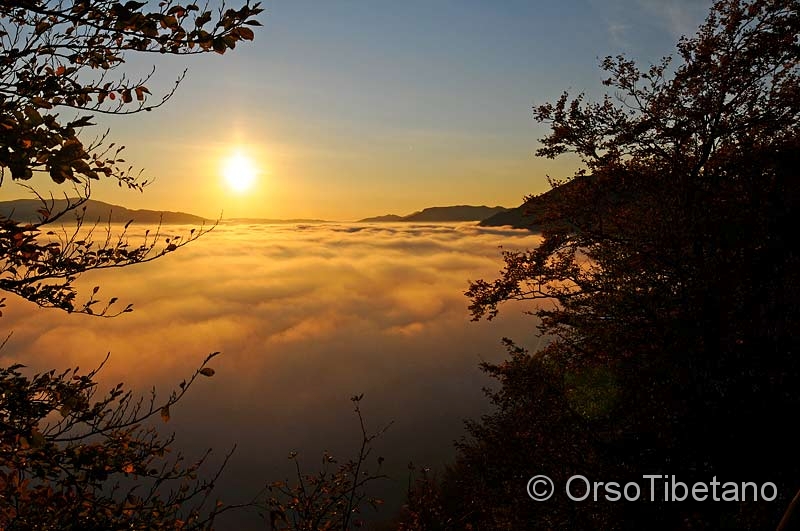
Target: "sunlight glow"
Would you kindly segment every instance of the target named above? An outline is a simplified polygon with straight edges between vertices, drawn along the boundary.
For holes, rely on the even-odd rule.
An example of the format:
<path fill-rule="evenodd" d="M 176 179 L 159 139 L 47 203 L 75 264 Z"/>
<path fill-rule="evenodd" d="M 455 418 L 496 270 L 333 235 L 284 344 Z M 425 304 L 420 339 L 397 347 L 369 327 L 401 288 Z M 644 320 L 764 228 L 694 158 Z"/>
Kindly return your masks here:
<path fill-rule="evenodd" d="M 247 191 L 253 186 L 256 178 L 257 171 L 251 159 L 242 153 L 238 151 L 226 161 L 223 170 L 223 175 L 229 187 L 234 191 L 240 193 Z"/>

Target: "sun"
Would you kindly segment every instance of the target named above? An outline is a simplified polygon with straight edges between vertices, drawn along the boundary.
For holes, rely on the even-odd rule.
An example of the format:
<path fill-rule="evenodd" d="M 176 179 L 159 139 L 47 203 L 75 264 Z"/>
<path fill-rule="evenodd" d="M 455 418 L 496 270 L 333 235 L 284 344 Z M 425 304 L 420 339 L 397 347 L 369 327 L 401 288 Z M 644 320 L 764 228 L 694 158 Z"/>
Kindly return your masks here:
<path fill-rule="evenodd" d="M 247 191 L 252 187 L 256 179 L 257 172 L 252 160 L 241 152 L 238 152 L 226 160 L 223 170 L 223 175 L 229 187 L 234 191 L 240 193 Z"/>

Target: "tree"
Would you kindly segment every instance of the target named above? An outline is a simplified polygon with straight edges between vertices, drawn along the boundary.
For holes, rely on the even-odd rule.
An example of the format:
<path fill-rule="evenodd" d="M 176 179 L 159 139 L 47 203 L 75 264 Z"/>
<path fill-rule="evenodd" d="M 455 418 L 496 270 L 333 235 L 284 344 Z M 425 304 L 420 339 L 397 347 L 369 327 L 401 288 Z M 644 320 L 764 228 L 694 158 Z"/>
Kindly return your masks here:
<path fill-rule="evenodd" d="M 165 437 L 143 423 L 157 415 L 168 421 L 170 407 L 179 401 L 198 376 L 210 376 L 214 371 L 207 365 L 212 353 L 189 380 L 181 383 L 180 390 L 159 403 L 154 391 L 148 400 L 138 399 L 120 383 L 98 399 L 96 377 L 101 367 L 82 375 L 76 367 L 59 373 L 53 370 L 28 377 L 20 372 L 21 364 L 0 370 L 0 526 L 4 529 L 34 530 L 210 529 L 219 514 L 234 507 L 210 499 L 216 480 L 224 465 L 207 480 L 198 480 L 198 472 L 209 453 L 189 464 L 181 454 L 169 455 L 173 437 Z"/>
<path fill-rule="evenodd" d="M 786 504 L 800 485 L 792 421 L 800 405 L 800 361 L 797 357 L 800 285 L 796 225 L 800 192 L 796 176 L 800 155 L 798 120 L 800 116 L 800 7 L 796 0 L 717 0 L 696 36 L 679 40 L 677 67 L 668 58 L 642 71 L 626 57 L 606 58 L 601 65 L 615 94 L 595 103 L 564 93 L 557 102 L 535 108 L 534 117 L 552 128 L 536 154 L 551 158 L 567 153 L 577 153 L 584 165 L 571 179 L 557 181 L 541 217 L 543 241 L 535 250 L 504 253 L 505 268 L 494 282 L 474 281 L 468 291 L 474 318 L 493 318 L 506 300 L 549 300 L 555 305 L 539 307 L 540 330 L 553 340 L 536 354 L 515 350 L 511 361 L 485 367 L 502 385 L 493 398 L 497 410 L 469 429 L 472 438 L 463 443 L 448 486 L 470 495 L 459 503 L 472 509 L 468 521 L 476 528 L 519 528 L 513 512 L 526 512 L 536 522 L 574 522 L 568 508 L 556 502 L 531 509 L 523 482 L 538 469 L 574 470 L 571 449 L 590 457 L 577 473 L 640 481 L 643 474 L 673 474 L 683 481 L 771 481 L 780 489 L 776 502 L 678 503 L 661 502 L 620 504 L 604 503 L 581 506 L 581 519 L 597 518 L 615 528 L 767 528 L 776 526 Z M 506 527 L 492 524 L 497 513 L 509 516 Z M 532 471 L 523 479 L 509 473 L 514 469 Z M 568 430 L 559 430 L 565 416 L 570 420 Z M 519 437 L 520 426 L 533 430 Z"/>
<path fill-rule="evenodd" d="M 219 8 L 216 14 L 194 3 L 181 4 L 174 0 L 161 1 L 155 10 L 147 10 L 147 2 L 33 0 L 0 3 L 0 43 L 4 49 L 0 61 L 0 187 L 9 176 L 13 182 L 25 183 L 38 174 L 46 175 L 54 184 L 66 186 L 74 195 L 61 208 L 29 187 L 42 200 L 41 219 L 33 224 L 0 216 L 0 289 L 18 295 L 41 306 L 94 314 L 94 292 L 85 303 L 76 303 L 75 278 L 87 271 L 146 262 L 186 244 L 186 240 L 170 238 L 163 247 L 153 236 L 132 247 L 124 232 L 99 243 L 74 233 L 62 237 L 44 229 L 74 211 L 82 223 L 80 208 L 90 196 L 91 183 L 102 178 L 115 179 L 120 185 L 139 190 L 148 183 L 119 157 L 123 148 L 106 143 L 105 133 L 88 142 L 81 138 L 81 133 L 92 126 L 93 113 L 122 115 L 150 111 L 170 100 L 184 75 L 180 76 L 174 88 L 154 103 L 146 84 L 154 72 L 135 80 L 120 70 L 127 55 L 153 53 L 183 55 L 214 51 L 221 54 L 254 36 L 251 26 L 260 24 L 253 18 L 262 11 L 258 3 L 235 9 Z M 56 111 L 73 111 L 77 117 L 65 122 Z"/>
<path fill-rule="evenodd" d="M 182 73 L 173 89 L 155 102 L 146 85 L 153 72 L 140 79 L 129 78 L 122 68 L 128 55 L 152 53 L 171 54 L 222 53 L 255 36 L 250 26 L 261 25 L 253 18 L 262 11 L 257 2 L 233 10 L 222 5 L 215 13 L 198 4 L 164 0 L 152 9 L 146 2 L 32 0 L 21 2 L 0 2 L 0 184 L 20 183 L 43 202 L 38 222 L 0 216 L 0 290 L 18 295 L 40 306 L 109 317 L 132 310 L 130 305 L 114 311 L 115 297 L 98 307 L 96 286 L 84 302 L 78 302 L 75 281 L 83 273 L 98 269 L 124 267 L 158 258 L 181 247 L 205 231 L 193 231 L 185 239 L 148 233 L 137 246 L 127 239 L 128 224 L 116 232 L 109 225 L 104 238 L 92 239 L 97 225 L 85 219 L 84 203 L 90 198 L 92 181 L 113 178 L 121 186 L 140 191 L 148 182 L 119 156 L 123 148 L 106 143 L 107 132 L 87 142 L 84 138 L 95 113 L 121 115 L 150 111 L 170 100 L 183 77 Z M 97 397 L 96 370 L 83 375 L 77 368 L 25 376 L 19 364 L 0 370 L 0 529 L 210 529 L 217 514 L 229 508 L 218 504 L 207 508 L 216 475 L 202 482 L 196 478 L 201 461 L 187 465 L 181 455 L 167 456 L 172 439 L 143 424 L 154 416 L 169 420 L 170 410 L 198 377 L 215 374 L 207 364 L 213 354 L 166 399 L 137 399 L 120 384 L 104 396 Z M 36 174 L 66 189 L 62 203 L 37 191 L 30 183 Z M 73 216 L 73 227 L 57 231 L 51 228 Z M 65 112 L 76 117 L 65 121 Z"/>
<path fill-rule="evenodd" d="M 269 523 L 271 530 L 290 531 L 348 531 L 352 529 L 365 527 L 366 523 L 361 516 L 364 507 L 368 505 L 376 510 L 384 501 L 368 494 L 367 489 L 375 481 L 389 478 L 381 472 L 384 457 L 377 457 L 375 468 L 370 468 L 370 457 L 375 439 L 387 431 L 391 423 L 371 434 L 367 431 L 360 407 L 363 394 L 351 397 L 359 423 L 361 441 L 357 455 L 340 464 L 336 458 L 326 451 L 322 454 L 322 468 L 313 474 L 303 473 L 297 452 L 291 452 L 288 457 L 295 465 L 295 479 L 268 483 L 266 499 L 262 506 L 262 515 Z"/>

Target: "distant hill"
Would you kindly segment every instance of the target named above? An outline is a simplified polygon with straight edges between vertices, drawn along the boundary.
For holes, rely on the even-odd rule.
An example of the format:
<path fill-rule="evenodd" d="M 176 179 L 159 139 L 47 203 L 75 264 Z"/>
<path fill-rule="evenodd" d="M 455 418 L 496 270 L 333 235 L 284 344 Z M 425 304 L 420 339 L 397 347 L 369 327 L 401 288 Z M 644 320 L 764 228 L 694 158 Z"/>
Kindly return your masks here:
<path fill-rule="evenodd" d="M 288 224 L 307 223 L 312 224 L 331 223 L 331 221 L 319 219 L 300 218 L 284 219 L 258 218 L 233 218 L 227 219 L 225 218 L 220 221 L 226 224 Z"/>
<path fill-rule="evenodd" d="M 95 200 L 89 200 L 81 207 L 86 206 L 86 221 L 94 223 L 95 221 L 106 222 L 110 219 L 112 223 L 125 223 L 133 219 L 136 223 L 156 224 L 160 222 L 166 224 L 199 224 L 210 221 L 198 216 L 182 212 L 146 210 L 135 210 Z M 432 207 L 404 216 L 393 214 L 362 219 L 360 222 L 457 222 L 480 221 L 509 212 L 508 208 L 481 206 L 458 205 L 445 207 Z M 41 220 L 39 211 L 43 205 L 38 199 L 20 199 L 0 202 L 0 216 L 11 217 L 17 221 L 34 222 Z M 318 219 L 274 219 L 252 218 L 222 219 L 222 223 L 231 224 L 325 223 L 328 221 Z M 54 212 L 58 212 L 66 206 L 65 199 L 55 200 Z M 67 213 L 61 220 L 69 222 L 75 219 L 75 213 Z"/>
<path fill-rule="evenodd" d="M 98 220 L 102 223 L 109 220 L 113 223 L 125 223 L 131 220 L 141 223 L 156 224 L 160 222 L 167 224 L 200 224 L 208 221 L 201 217 L 181 212 L 142 210 L 135 210 L 94 200 L 89 200 L 78 209 L 86 207 L 85 221 L 93 223 Z M 0 202 L 0 215 L 24 222 L 35 222 L 40 220 L 42 215 L 37 211 L 43 207 L 42 202 L 37 199 L 20 199 Z M 66 206 L 66 199 L 55 200 L 53 212 L 58 212 Z M 61 220 L 68 222 L 75 219 L 75 213 L 67 213 Z"/>
<path fill-rule="evenodd" d="M 358 221 L 360 222 L 398 222 L 407 221 L 405 217 L 393 214 L 387 214 L 389 215 L 378 216 L 366 218 Z"/>
<path fill-rule="evenodd" d="M 545 213 L 548 204 L 565 194 L 573 193 L 596 181 L 590 176 L 582 176 L 536 196 L 530 198 L 518 207 L 501 212 L 481 221 L 479 226 L 507 226 L 532 230 L 537 232 L 541 230 L 540 220 Z"/>
<path fill-rule="evenodd" d="M 547 192 L 539 196 L 533 197 L 518 207 L 501 212 L 481 221 L 478 225 L 490 227 L 508 226 L 536 231 L 540 230 L 538 219 L 544 211 L 546 202 L 551 192 Z"/>
<path fill-rule="evenodd" d="M 404 216 L 400 216 L 392 214 L 362 219 L 360 222 L 451 222 L 474 221 L 481 221 L 508 210 L 507 208 L 498 206 L 494 207 L 482 206 L 458 205 L 457 206 L 437 207 L 432 207 Z"/>

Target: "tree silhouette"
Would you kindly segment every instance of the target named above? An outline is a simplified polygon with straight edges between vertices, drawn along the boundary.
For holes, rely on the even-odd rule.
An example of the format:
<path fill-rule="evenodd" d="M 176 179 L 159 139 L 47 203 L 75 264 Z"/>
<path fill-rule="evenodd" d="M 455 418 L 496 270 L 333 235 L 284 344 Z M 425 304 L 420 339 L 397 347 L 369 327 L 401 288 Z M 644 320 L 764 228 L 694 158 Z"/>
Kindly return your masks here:
<path fill-rule="evenodd" d="M 164 245 L 150 234 L 136 246 L 129 243 L 124 232 L 97 242 L 77 232 L 62 235 L 45 229 L 72 211 L 83 222 L 80 207 L 88 200 L 93 180 L 114 179 L 121 186 L 141 190 L 148 182 L 120 157 L 123 148 L 107 142 L 104 133 L 87 142 L 80 134 L 92 126 L 93 113 L 123 115 L 154 110 L 170 99 L 186 72 L 179 77 L 174 88 L 155 102 L 146 85 L 154 71 L 136 80 L 120 68 L 129 54 L 157 53 L 179 55 L 214 51 L 221 54 L 254 36 L 249 26 L 260 24 L 253 18 L 262 11 L 258 3 L 233 10 L 223 5 L 215 13 L 195 3 L 181 4 L 174 0 L 160 2 L 156 10 L 149 11 L 145 2 L 33 0 L 20 3 L 0 2 L 0 42 L 3 50 L 0 59 L 0 186 L 7 184 L 6 179 L 23 184 L 37 174 L 46 175 L 54 184 L 66 186 L 72 197 L 65 192 L 66 205 L 56 208 L 56 202 L 27 187 L 42 200 L 39 222 L 31 223 L 0 216 L 0 289 L 18 295 L 41 306 L 88 313 L 105 313 L 108 309 L 95 311 L 94 292 L 85 303 L 76 303 L 75 278 L 89 270 L 124 266 L 150 260 L 184 245 L 188 239 L 170 238 Z M 59 111 L 71 111 L 77 115 L 70 121 L 62 120 Z"/>
<path fill-rule="evenodd" d="M 535 250 L 504 253 L 505 267 L 497 280 L 473 282 L 468 290 L 474 319 L 495 317 L 502 302 L 510 300 L 545 300 L 555 303 L 537 309 L 542 333 L 553 339 L 547 347 L 533 354 L 515 349 L 511 361 L 484 367 L 502 386 L 493 397 L 495 412 L 474 425 L 442 490 L 468 493 L 457 501 L 453 521 L 466 521 L 476 529 L 517 529 L 527 516 L 529 525 L 586 527 L 593 520 L 613 529 L 773 528 L 800 483 L 792 425 L 800 404 L 800 362 L 797 358 L 800 284 L 795 223 L 800 192 L 796 175 L 800 159 L 799 114 L 800 9 L 796 0 L 719 0 L 695 36 L 679 40 L 677 67 L 668 58 L 642 71 L 626 57 L 607 58 L 601 63 L 614 94 L 594 103 L 564 93 L 557 102 L 535 108 L 534 117 L 552 127 L 537 155 L 552 158 L 568 152 L 579 155 L 584 167 L 571 179 L 556 182 L 541 218 L 543 241 Z M 684 481 L 771 481 L 778 485 L 780 497 L 776 502 L 686 503 L 648 503 L 567 505 L 556 501 L 532 507 L 525 493 L 525 480 L 537 473 L 580 473 L 597 480 L 641 480 L 642 474 L 674 474 Z"/>
<path fill-rule="evenodd" d="M 261 513 L 273 531 L 346 531 L 367 526 L 362 516 L 367 505 L 377 510 L 384 500 L 368 494 L 368 489 L 375 481 L 389 478 L 380 471 L 385 458 L 379 456 L 375 459 L 376 464 L 372 464 L 371 456 L 375 439 L 387 431 L 391 423 L 373 433 L 368 433 L 360 407 L 363 394 L 351 397 L 359 424 L 360 446 L 356 455 L 343 463 L 325 450 L 322 457 L 322 467 L 314 473 L 303 472 L 297 452 L 291 452 L 288 457 L 295 465 L 295 476 L 293 480 L 274 481 L 267 485 L 266 500 L 261 504 Z"/>
<path fill-rule="evenodd" d="M 122 68 L 129 54 L 192 54 L 216 51 L 221 54 L 254 37 L 251 27 L 261 25 L 253 18 L 262 11 L 258 3 L 212 11 L 205 5 L 165 0 L 152 9 L 145 2 L 34 0 L 0 4 L 0 186 L 20 183 L 42 201 L 38 222 L 0 215 L 0 290 L 20 296 L 40 306 L 109 317 L 132 310 L 130 305 L 116 310 L 114 296 L 102 304 L 97 300 L 98 286 L 80 303 L 74 283 L 81 274 L 91 270 L 122 267 L 153 260 L 192 241 L 206 230 L 192 230 L 187 237 L 165 237 L 159 229 L 133 244 L 127 238 L 128 225 L 97 238 L 97 226 L 84 218 L 93 180 L 113 179 L 121 186 L 140 191 L 148 182 L 121 158 L 122 148 L 106 141 L 107 132 L 85 141 L 95 113 L 122 115 L 153 110 L 172 98 L 185 73 L 179 76 L 174 88 L 155 101 L 146 85 L 154 71 L 140 79 L 131 78 Z M 207 365 L 214 353 L 166 399 L 137 399 L 120 384 L 101 396 L 95 379 L 100 368 L 83 374 L 77 369 L 25 375 L 21 364 L 0 370 L 0 528 L 41 530 L 210 529 L 216 516 L 229 508 L 210 499 L 216 476 L 200 481 L 196 473 L 205 458 L 189 465 L 181 455 L 168 456 L 171 440 L 145 424 L 152 417 L 170 418 L 170 410 L 199 376 L 211 377 L 215 371 Z M 64 187 L 64 203 L 29 185 L 38 174 L 52 185 Z M 56 224 L 69 221 L 70 225 L 56 229 Z M 76 116 L 66 121 L 63 114 Z"/>
<path fill-rule="evenodd" d="M 173 437 L 165 437 L 143 423 L 156 415 L 168 421 L 170 407 L 179 401 L 198 376 L 212 376 L 213 370 L 207 365 L 212 353 L 195 373 L 164 401 L 158 402 L 154 391 L 148 400 L 138 399 L 120 383 L 103 396 L 98 397 L 96 377 L 101 367 L 82 375 L 77 368 L 58 373 L 54 370 L 28 377 L 20 372 L 21 364 L 0 370 L 0 523 L 3 529 L 37 530 L 192 529 L 211 529 L 218 514 L 235 507 L 210 499 L 216 480 L 224 465 L 208 479 L 198 481 L 198 471 L 209 453 L 189 464 L 181 454 L 169 455 Z"/>

